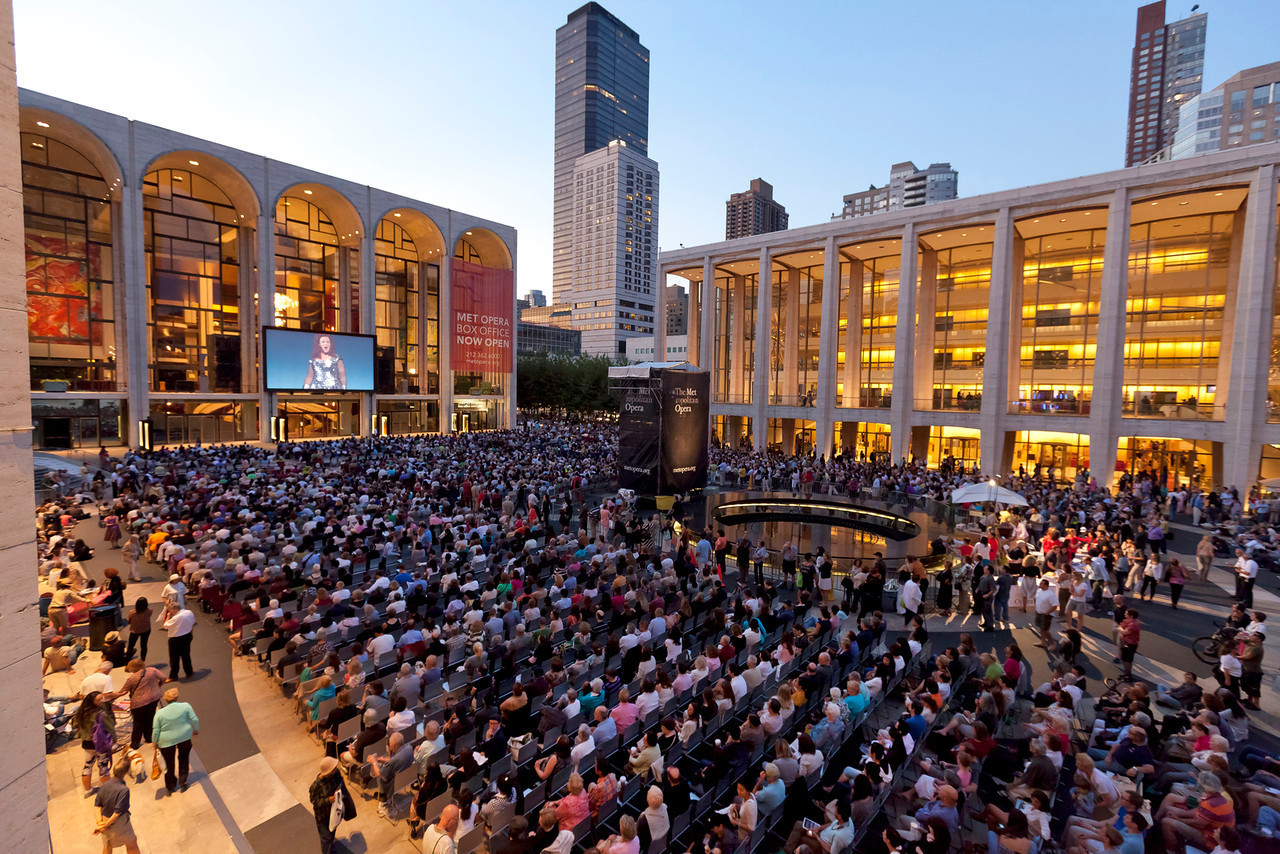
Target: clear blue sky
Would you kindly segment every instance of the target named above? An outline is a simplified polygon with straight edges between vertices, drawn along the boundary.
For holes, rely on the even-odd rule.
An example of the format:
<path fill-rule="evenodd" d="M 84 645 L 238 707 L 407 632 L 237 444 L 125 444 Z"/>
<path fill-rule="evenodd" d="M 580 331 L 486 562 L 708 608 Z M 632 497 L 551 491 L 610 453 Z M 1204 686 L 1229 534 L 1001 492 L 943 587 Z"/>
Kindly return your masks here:
<path fill-rule="evenodd" d="M 843 194 L 885 182 L 891 163 L 949 161 L 960 171 L 960 195 L 973 195 L 1121 167 L 1136 0 L 924 2 L 689 2 L 685 0 L 609 0 L 605 6 L 635 29 L 651 52 L 650 155 L 662 165 L 660 241 L 664 249 L 722 240 L 725 199 L 757 176 L 772 182 L 795 227 L 823 221 L 839 208 Z M 515 225 L 519 232 L 518 289 L 550 288 L 553 128 L 554 31 L 580 2 L 343 2 L 99 0 L 15 0 L 18 80 L 25 87 Z M 1273 0 L 1203 0 L 1209 16 L 1205 87 L 1212 88 L 1240 69 L 1280 60 L 1280 3 Z M 1170 3 L 1169 19 L 1188 15 L 1191 2 Z"/>

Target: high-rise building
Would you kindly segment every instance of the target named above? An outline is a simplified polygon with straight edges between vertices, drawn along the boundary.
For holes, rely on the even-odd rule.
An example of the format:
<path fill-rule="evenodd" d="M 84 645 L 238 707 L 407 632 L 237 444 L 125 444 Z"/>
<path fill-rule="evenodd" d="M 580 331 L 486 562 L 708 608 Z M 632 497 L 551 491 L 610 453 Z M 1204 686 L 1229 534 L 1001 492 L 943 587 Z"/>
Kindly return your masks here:
<path fill-rule="evenodd" d="M 554 303 L 575 302 L 569 293 L 575 263 L 572 244 L 574 199 L 573 186 L 574 162 L 583 155 L 601 149 L 614 140 L 622 140 L 634 154 L 647 155 L 648 131 L 649 51 L 639 41 L 638 34 L 594 1 L 572 12 L 556 34 L 555 139 L 552 294 Z"/>
<path fill-rule="evenodd" d="M 580 157 L 574 162 L 572 224 L 573 267 L 569 287 L 574 327 L 582 332 L 582 351 L 592 355 L 625 355 L 625 338 L 654 333 L 658 215 L 658 164 L 628 146 L 624 141 L 616 140 L 604 147 Z"/>
<path fill-rule="evenodd" d="M 528 299 L 531 307 L 543 307 L 547 306 L 547 301 L 545 293 L 539 289 L 534 289 L 529 292 Z"/>
<path fill-rule="evenodd" d="M 1158 1 L 1139 7 L 1132 58 L 1125 166 L 1143 162 L 1173 143 L 1182 104 L 1200 94 L 1202 88 L 1207 13 L 1193 14 L 1184 19 L 1165 24 L 1165 0 Z"/>
<path fill-rule="evenodd" d="M 912 161 L 892 165 L 889 184 L 878 188 L 873 185 L 866 191 L 845 195 L 841 212 L 833 216 L 832 220 L 847 219 L 872 214 L 911 208 L 957 198 L 958 172 L 948 163 L 934 163 L 921 171 Z"/>
<path fill-rule="evenodd" d="M 1280 140 L 1280 119 L 1275 106 L 1280 100 L 1280 61 L 1244 70 L 1234 75 L 1218 87 L 1183 102 L 1177 127 L 1170 146 L 1165 147 L 1169 159 L 1178 159 L 1214 151 Z"/>
<path fill-rule="evenodd" d="M 688 293 L 686 287 L 679 285 L 666 285 L 666 336 L 678 336 L 687 334 L 688 328 Z"/>
<path fill-rule="evenodd" d="M 784 206 L 774 200 L 772 185 L 760 178 L 750 181 L 750 190 L 740 193 L 733 193 L 726 203 L 726 240 L 740 237 L 787 230 L 789 218 Z"/>

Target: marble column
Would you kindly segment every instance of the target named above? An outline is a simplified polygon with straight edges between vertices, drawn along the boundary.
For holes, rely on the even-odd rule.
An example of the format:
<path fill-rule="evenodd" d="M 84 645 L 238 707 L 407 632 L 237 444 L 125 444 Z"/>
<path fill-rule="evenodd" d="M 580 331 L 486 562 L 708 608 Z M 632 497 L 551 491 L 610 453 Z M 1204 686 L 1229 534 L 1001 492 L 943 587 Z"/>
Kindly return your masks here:
<path fill-rule="evenodd" d="M 839 334 L 840 258 L 835 238 L 831 236 L 825 241 L 820 325 L 816 410 L 816 446 L 818 453 L 831 455 L 834 443 L 835 400 Z"/>
<path fill-rule="evenodd" d="M 9 117 L 0 133 L 0 220 L 9 224 L 0 231 L 0 398 L 0 492 L 14 522 L 0 538 L 5 595 L 0 600 L 0 634 L 6 652 L 0 674 L 5 689 L 0 698 L 0 725 L 5 735 L 5 749 L 0 752 L 0 791 L 4 792 L 0 823 L 6 850 L 16 852 L 42 852 L 50 850 L 41 687 L 40 619 L 33 568 L 35 563 L 32 437 L 22 195 L 12 4 L 3 2 L 0 7 L 0 113 Z M 138 414 L 129 412 L 131 433 Z"/>
<path fill-rule="evenodd" d="M 752 401 L 754 410 L 752 430 L 753 448 L 758 451 L 766 449 L 768 438 L 768 419 L 770 344 L 770 320 L 772 297 L 772 258 L 768 246 L 760 249 L 757 281 L 753 391 Z"/>
<path fill-rule="evenodd" d="M 659 277 L 656 287 L 654 306 L 653 337 L 653 350 L 656 361 L 668 361 L 666 347 L 666 310 L 667 301 L 666 294 L 667 288 L 664 275 Z"/>
<path fill-rule="evenodd" d="M 893 368 L 893 384 L 890 417 L 890 453 L 894 462 L 910 457 L 910 430 L 912 422 L 915 373 L 914 339 L 916 331 L 916 310 L 918 267 L 918 244 L 916 223 L 910 222 L 903 227 L 900 267 L 900 279 L 895 336 L 895 350 Z"/>
<path fill-rule="evenodd" d="M 1114 479 L 1119 437 L 1122 429 L 1122 417 L 1124 370 L 1124 348 L 1127 323 L 1126 312 L 1131 205 L 1128 190 L 1120 187 L 1113 194 L 1109 205 L 1100 290 L 1100 299 L 1089 422 L 1090 442 L 1090 473 L 1102 487 L 1109 487 Z"/>
<path fill-rule="evenodd" d="M 451 365 L 451 355 L 454 332 L 451 279 L 454 247 L 457 238 L 453 234 L 450 213 L 446 231 L 449 236 L 440 264 L 439 303 L 439 327 L 440 389 L 439 405 L 440 409 L 440 433 L 453 433 L 452 426 L 454 387 L 454 377 Z"/>
<path fill-rule="evenodd" d="M 715 275 L 715 268 L 710 256 L 705 256 L 703 262 L 703 276 L 699 294 L 700 299 L 698 351 L 700 368 L 713 372 L 716 370 L 715 355 L 717 345 L 715 321 L 715 298 L 716 294 Z"/>
<path fill-rule="evenodd" d="M 914 327 L 914 366 L 912 388 L 912 405 L 914 409 L 931 410 L 934 395 L 936 323 L 938 299 L 938 259 L 936 250 L 922 247 L 920 255 L 920 267 L 915 316 L 912 320 Z"/>
<path fill-rule="evenodd" d="M 1012 290 L 1014 278 L 1021 276 L 1020 265 L 1015 265 L 1016 245 L 1020 242 L 1010 209 L 1006 207 L 1000 210 L 996 218 L 988 302 L 988 309 L 981 402 L 979 420 L 980 440 L 979 449 L 981 470 L 984 474 L 998 477 L 1007 472 L 1012 458 L 1006 458 L 1007 445 L 1004 434 L 1004 424 L 1006 420 L 1009 378 L 1004 368 L 1009 362 Z"/>
<path fill-rule="evenodd" d="M 1226 403 L 1226 443 L 1221 477 L 1225 486 L 1235 486 L 1243 493 L 1258 479 L 1261 447 L 1268 415 L 1266 404 L 1272 355 L 1277 227 L 1277 188 L 1280 177 L 1274 164 L 1259 167 L 1251 181 L 1246 209 L 1233 336 L 1223 336 L 1221 359 L 1226 357 L 1225 348 L 1230 343 L 1230 388 Z"/>
<path fill-rule="evenodd" d="M 122 190 L 117 227 L 113 227 L 114 250 L 122 257 L 123 279 L 116 279 L 116 286 L 125 288 L 126 315 L 116 321 L 124 324 L 127 343 L 124 358 L 127 382 L 129 445 L 139 447 L 139 420 L 149 417 L 149 358 L 147 317 L 146 256 L 144 242 L 144 214 L 141 182 L 129 165 L 126 169 Z"/>
<path fill-rule="evenodd" d="M 260 212 L 256 230 L 257 244 L 257 319 L 254 325 L 255 356 L 261 366 L 263 347 L 261 332 L 262 327 L 275 325 L 274 299 L 275 295 L 275 245 L 274 210 Z M 264 387 L 265 383 L 258 382 L 259 403 L 258 408 L 259 436 L 262 441 L 270 441 L 270 419 L 277 414 L 275 410 L 275 396 L 267 392 Z"/>

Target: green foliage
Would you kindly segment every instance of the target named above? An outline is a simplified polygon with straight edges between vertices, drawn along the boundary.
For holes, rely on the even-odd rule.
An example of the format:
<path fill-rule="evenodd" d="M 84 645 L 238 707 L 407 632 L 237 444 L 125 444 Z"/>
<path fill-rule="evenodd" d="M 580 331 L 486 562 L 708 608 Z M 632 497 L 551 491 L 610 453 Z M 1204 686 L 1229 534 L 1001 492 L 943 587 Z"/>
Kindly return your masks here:
<path fill-rule="evenodd" d="M 590 356 L 582 354 L 571 357 L 540 352 L 518 356 L 516 375 L 516 390 L 518 407 L 521 411 L 584 416 L 605 412 L 618 412 L 619 397 L 609 389 L 608 369 L 616 363 L 604 356 Z"/>

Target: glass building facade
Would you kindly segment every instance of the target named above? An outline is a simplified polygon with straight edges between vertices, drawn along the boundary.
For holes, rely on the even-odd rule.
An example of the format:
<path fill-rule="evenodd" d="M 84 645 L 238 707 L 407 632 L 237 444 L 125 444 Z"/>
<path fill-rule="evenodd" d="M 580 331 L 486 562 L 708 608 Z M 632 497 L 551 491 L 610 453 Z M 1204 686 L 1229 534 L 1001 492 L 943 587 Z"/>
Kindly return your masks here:
<path fill-rule="evenodd" d="M 991 475 L 1016 470 L 1067 481 L 1088 477 L 1107 484 L 1122 472 L 1148 471 L 1167 484 L 1249 487 L 1263 466 L 1280 467 L 1280 230 L 1280 154 L 1240 150 L 1039 186 L 662 253 L 662 273 L 688 283 L 692 315 L 701 317 L 700 339 L 689 357 L 713 375 L 712 415 L 717 440 L 793 452 L 875 454 L 936 464 L 948 458 Z M 752 276 L 762 258 L 770 258 L 769 287 L 761 291 Z"/>
<path fill-rule="evenodd" d="M 26 90 L 19 92 L 33 444 L 38 448 L 92 448 L 128 444 L 211 443 L 510 427 L 514 384 L 507 373 L 451 371 L 451 272 L 456 259 L 515 275 L 514 230 L 505 225 L 155 127 L 135 135 L 128 120 Z M 262 327 L 359 334 L 374 339 L 374 392 L 294 393 L 263 389 Z M 515 299 L 510 307 L 513 350 L 515 343 Z"/>

